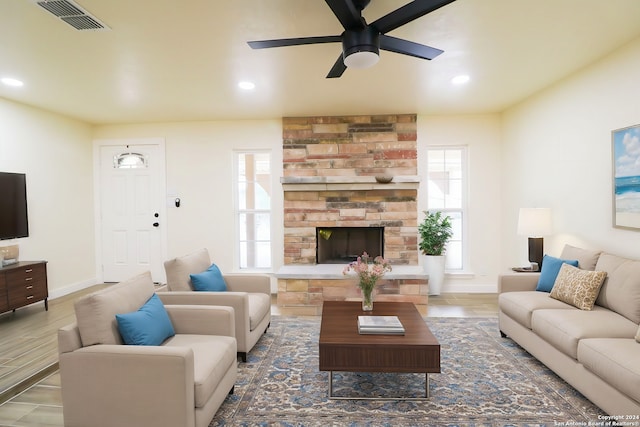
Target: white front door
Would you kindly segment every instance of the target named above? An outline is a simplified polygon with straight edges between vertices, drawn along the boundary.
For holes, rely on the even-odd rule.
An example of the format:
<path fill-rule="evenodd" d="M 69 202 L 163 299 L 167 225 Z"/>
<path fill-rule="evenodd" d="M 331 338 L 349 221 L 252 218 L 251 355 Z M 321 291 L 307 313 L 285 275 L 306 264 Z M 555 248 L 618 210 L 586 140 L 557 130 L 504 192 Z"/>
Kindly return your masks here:
<path fill-rule="evenodd" d="M 145 271 L 151 271 L 154 282 L 164 282 L 163 257 L 164 234 L 162 230 L 165 219 L 164 197 L 165 185 L 164 145 L 154 140 L 148 142 L 140 141 L 119 145 L 112 141 L 98 142 L 99 156 L 99 185 L 100 241 L 103 282 L 119 282 Z"/>

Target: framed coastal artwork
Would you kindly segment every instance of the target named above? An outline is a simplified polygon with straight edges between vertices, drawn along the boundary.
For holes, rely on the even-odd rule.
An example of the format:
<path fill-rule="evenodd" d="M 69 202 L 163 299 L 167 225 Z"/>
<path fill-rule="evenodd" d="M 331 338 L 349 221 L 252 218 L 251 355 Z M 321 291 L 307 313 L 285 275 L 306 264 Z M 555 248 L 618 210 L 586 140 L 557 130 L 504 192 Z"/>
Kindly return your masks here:
<path fill-rule="evenodd" d="M 612 131 L 613 183 L 613 226 L 615 227 L 640 230 L 640 124 Z"/>

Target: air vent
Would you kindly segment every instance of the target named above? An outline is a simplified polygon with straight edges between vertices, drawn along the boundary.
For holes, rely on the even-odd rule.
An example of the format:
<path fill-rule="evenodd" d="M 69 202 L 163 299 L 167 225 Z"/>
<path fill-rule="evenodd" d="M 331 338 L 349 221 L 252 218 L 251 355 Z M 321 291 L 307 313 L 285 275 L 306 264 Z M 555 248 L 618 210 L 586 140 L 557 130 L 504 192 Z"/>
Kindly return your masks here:
<path fill-rule="evenodd" d="M 55 16 L 78 30 L 107 30 L 110 28 L 99 21 L 96 17 L 92 16 L 78 5 L 70 0 L 32 0 L 36 4 Z"/>

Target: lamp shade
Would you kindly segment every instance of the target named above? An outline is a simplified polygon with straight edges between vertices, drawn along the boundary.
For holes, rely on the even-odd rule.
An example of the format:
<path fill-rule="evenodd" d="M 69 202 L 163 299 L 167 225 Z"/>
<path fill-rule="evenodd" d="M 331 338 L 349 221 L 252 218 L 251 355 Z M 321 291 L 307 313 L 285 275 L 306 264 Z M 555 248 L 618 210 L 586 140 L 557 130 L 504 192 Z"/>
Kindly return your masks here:
<path fill-rule="evenodd" d="M 519 214 L 517 231 L 518 235 L 522 235 L 530 237 L 541 237 L 552 233 L 551 212 L 550 208 L 520 208 Z"/>

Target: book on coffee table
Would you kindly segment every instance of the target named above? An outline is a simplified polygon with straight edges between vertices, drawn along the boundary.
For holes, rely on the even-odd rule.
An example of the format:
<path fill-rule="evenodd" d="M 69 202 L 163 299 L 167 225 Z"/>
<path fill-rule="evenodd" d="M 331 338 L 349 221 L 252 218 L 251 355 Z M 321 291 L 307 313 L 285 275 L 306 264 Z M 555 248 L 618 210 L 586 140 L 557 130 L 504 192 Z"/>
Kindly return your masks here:
<path fill-rule="evenodd" d="M 362 316 L 358 316 L 358 330 L 360 334 L 385 334 L 402 335 L 405 333 L 405 329 L 397 316 Z"/>

